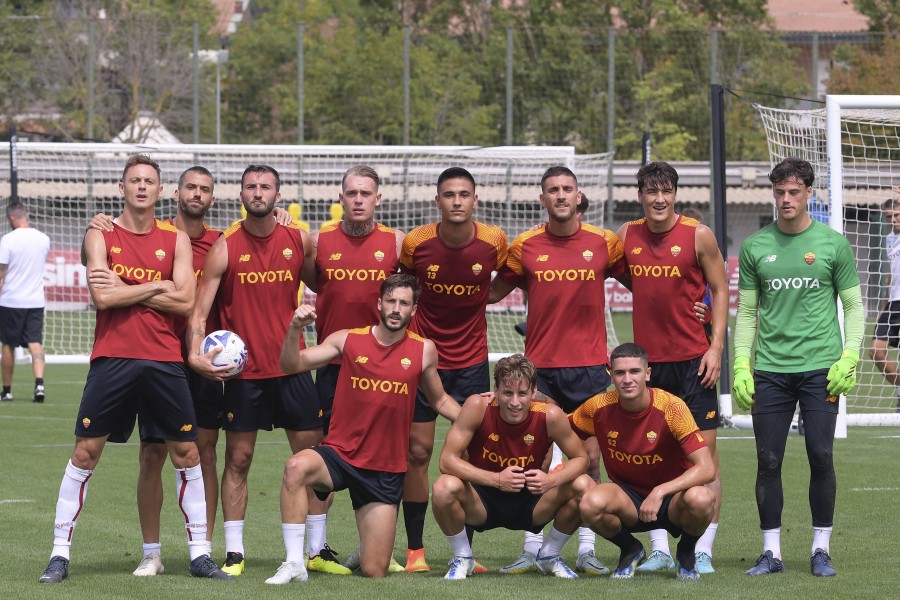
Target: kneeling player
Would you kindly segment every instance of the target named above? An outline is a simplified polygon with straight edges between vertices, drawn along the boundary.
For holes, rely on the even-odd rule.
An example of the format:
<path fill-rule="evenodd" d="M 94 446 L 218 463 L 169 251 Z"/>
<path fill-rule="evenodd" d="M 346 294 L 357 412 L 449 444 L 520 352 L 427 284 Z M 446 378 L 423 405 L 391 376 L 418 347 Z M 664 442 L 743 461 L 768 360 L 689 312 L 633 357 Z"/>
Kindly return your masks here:
<path fill-rule="evenodd" d="M 433 512 L 453 551 L 446 580 L 463 579 L 473 573 L 475 564 L 465 525 L 479 531 L 502 527 L 514 530 L 541 531 L 549 521 L 554 520 L 554 526 L 545 538 L 537 559 L 540 572 L 564 578 L 578 577 L 562 561 L 560 554 L 562 547 L 581 522 L 577 501 L 594 483 L 584 472 L 587 467 L 587 453 L 567 421 L 565 414 L 556 406 L 532 400 L 536 387 L 536 367 L 520 353 L 498 361 L 494 370 L 495 393 L 470 396 L 447 435 L 440 458 L 441 476 L 434 482 L 432 496 Z M 539 468 L 554 441 L 570 459 L 562 468 L 547 474 Z"/>
<path fill-rule="evenodd" d="M 709 450 L 689 410 L 682 400 L 662 390 L 646 387 L 651 375 L 646 352 L 637 344 L 627 343 L 619 346 L 611 353 L 610 362 L 614 391 L 597 395 L 587 401 L 568 417 L 581 437 L 596 435 L 600 443 L 601 453 L 611 483 L 599 484 L 584 495 L 580 504 L 581 517 L 592 529 L 621 548 L 619 564 L 610 578 L 633 579 L 635 566 L 645 557 L 644 547 L 631 533 L 663 528 L 680 540 L 676 550 L 678 580 L 696 580 L 700 577 L 695 564 L 695 544 L 712 520 L 715 496 L 705 485 L 714 479 L 715 470 Z"/>
<path fill-rule="evenodd" d="M 282 529 L 287 558 L 265 583 L 280 584 L 306 580 L 308 575 L 302 559 L 308 506 L 307 492 L 312 491 L 323 501 L 331 491 L 349 490 L 360 537 L 360 566 L 363 576 L 383 578 L 387 573 L 394 542 L 417 389 L 421 387 L 434 410 L 451 421 L 459 414 L 459 406 L 443 389 L 437 370 L 437 352 L 433 343 L 407 330 L 408 323 L 415 311 L 420 292 L 418 280 L 407 274 L 395 274 L 382 281 L 378 303 L 380 322 L 374 326 L 339 330 L 326 337 L 320 344 L 298 351 L 303 329 L 317 318 L 313 307 L 304 304 L 295 311 L 281 350 L 281 369 L 286 373 L 305 372 L 341 360 L 328 436 L 320 445 L 294 454 L 286 463 L 281 494 Z"/>

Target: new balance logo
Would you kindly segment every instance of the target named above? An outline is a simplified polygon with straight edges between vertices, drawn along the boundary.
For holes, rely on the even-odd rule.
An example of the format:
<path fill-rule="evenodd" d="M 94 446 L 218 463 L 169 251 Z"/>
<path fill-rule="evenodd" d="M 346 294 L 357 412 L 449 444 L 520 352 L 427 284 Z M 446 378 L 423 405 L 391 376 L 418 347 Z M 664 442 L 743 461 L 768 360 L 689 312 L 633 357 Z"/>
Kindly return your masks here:
<path fill-rule="evenodd" d="M 239 262 L 249 262 L 251 259 L 251 255 L 249 254 L 241 254 L 239 258 Z"/>
<path fill-rule="evenodd" d="M 334 253 L 330 255 L 329 260 L 332 261 L 337 261 L 341 260 L 342 254 L 340 253 Z"/>
<path fill-rule="evenodd" d="M 364 356 L 358 356 L 355 360 L 356 363 L 364 364 L 368 362 L 368 357 Z"/>
<path fill-rule="evenodd" d="M 543 254 L 545 255 L 540 255 L 536 258 L 536 262 L 545 262 L 548 260 L 549 256 L 550 255 Z"/>

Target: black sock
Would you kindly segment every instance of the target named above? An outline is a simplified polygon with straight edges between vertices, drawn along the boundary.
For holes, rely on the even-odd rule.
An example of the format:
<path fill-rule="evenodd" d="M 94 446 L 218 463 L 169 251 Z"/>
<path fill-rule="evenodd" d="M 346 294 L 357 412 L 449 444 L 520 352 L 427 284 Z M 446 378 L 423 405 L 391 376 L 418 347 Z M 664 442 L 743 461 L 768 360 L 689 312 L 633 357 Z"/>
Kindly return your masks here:
<path fill-rule="evenodd" d="M 408 549 L 415 550 L 420 549 L 424 547 L 423 539 L 425 518 L 427 511 L 428 502 L 415 502 L 403 501 L 404 522 L 408 540 Z"/>
<path fill-rule="evenodd" d="M 11 386 L 3 386 L 2 389 L 2 394 L 10 394 L 11 392 Z"/>
<path fill-rule="evenodd" d="M 44 385 L 44 379 L 42 378 L 36 378 L 35 381 L 35 386 L 42 385 Z"/>
<path fill-rule="evenodd" d="M 694 536 L 683 532 L 676 548 L 676 557 L 679 564 L 683 569 L 690 571 L 695 569 L 695 547 L 697 542 L 701 536 Z"/>
<path fill-rule="evenodd" d="M 621 549 L 619 562 L 617 568 L 621 569 L 627 567 L 643 550 L 643 546 L 640 541 L 635 538 L 632 534 L 623 528 L 620 532 L 607 539 L 613 543 Z"/>
<path fill-rule="evenodd" d="M 472 526 L 467 524 L 465 527 L 466 532 L 467 536 L 470 546 L 472 545 L 473 540 L 475 531 L 473 527 Z"/>

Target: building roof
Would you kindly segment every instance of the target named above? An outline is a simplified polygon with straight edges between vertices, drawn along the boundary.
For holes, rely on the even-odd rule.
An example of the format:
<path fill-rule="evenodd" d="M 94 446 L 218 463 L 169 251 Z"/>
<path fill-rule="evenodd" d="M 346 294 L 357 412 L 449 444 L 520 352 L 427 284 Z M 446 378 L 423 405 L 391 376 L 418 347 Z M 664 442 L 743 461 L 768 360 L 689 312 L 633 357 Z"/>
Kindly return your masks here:
<path fill-rule="evenodd" d="M 154 116 L 148 112 L 141 111 L 136 118 L 111 140 L 113 143 L 134 144 L 181 144 L 180 140 L 173 134 Z"/>
<path fill-rule="evenodd" d="M 856 11 L 851 0 L 767 0 L 767 8 L 770 15 L 775 20 L 776 30 L 784 32 L 856 32 L 867 31 L 869 26 L 868 18 Z"/>

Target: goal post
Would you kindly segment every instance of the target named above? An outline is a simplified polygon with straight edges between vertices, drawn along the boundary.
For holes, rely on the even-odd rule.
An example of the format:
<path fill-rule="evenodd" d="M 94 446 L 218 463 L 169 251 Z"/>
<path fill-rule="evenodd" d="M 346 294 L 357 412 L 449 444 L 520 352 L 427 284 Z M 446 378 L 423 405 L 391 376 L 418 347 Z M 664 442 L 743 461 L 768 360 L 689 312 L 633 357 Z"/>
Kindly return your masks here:
<path fill-rule="evenodd" d="M 900 95 L 828 95 L 825 109 L 809 110 L 785 110 L 756 105 L 766 131 L 771 165 L 791 155 L 810 161 L 818 174 L 809 208 L 811 215 L 846 236 L 853 247 L 861 282 L 866 320 L 866 332 L 858 368 L 858 385 L 850 395 L 841 397 L 837 436 L 845 438 L 847 425 L 900 425 L 900 389 L 888 383 L 878 367 L 869 357 L 868 348 L 886 289 L 886 277 L 890 271 L 884 247 L 884 237 L 888 229 L 882 217 L 881 204 L 896 194 L 894 186 L 900 185 Z M 891 349 L 889 359 L 898 360 L 896 350 Z M 842 328 L 843 314 L 838 310 Z"/>
<path fill-rule="evenodd" d="M 95 213 L 120 214 L 122 203 L 117 187 L 127 155 L 145 152 L 160 164 L 164 189 L 156 210 L 158 219 L 174 217 L 176 207 L 172 198 L 180 172 L 193 165 L 203 165 L 214 175 L 216 203 L 206 219 L 211 226 L 222 230 L 241 217 L 239 197 L 241 173 L 251 163 L 267 163 L 278 170 L 282 180 L 282 207 L 290 209 L 296 220 L 313 231 L 332 216 L 331 208 L 337 203 L 342 175 L 350 167 L 361 163 L 373 167 L 382 179 L 382 202 L 376 213 L 376 220 L 406 232 L 419 225 L 441 219 L 435 203 L 437 177 L 446 167 L 461 166 L 473 173 L 479 200 L 474 219 L 503 228 L 510 241 L 547 217 L 539 201 L 541 175 L 548 166 L 563 164 L 578 175 L 579 186 L 590 199 L 586 220 L 601 226 L 604 216 L 612 154 L 576 155 L 573 147 L 468 147 L 181 145 L 73 144 L 19 142 L 15 147 L 18 195 L 29 211 L 32 225 L 51 236 L 51 251 L 44 273 L 48 305 L 45 318 L 44 343 L 48 362 L 87 362 L 93 340 L 94 318 L 84 267 L 80 263 L 80 246 L 88 221 Z M 513 327 L 524 319 L 525 303 L 519 290 L 488 310 L 489 348 L 492 361 L 524 349 L 523 339 Z M 8 197 L 15 182 L 10 172 L 0 173 L 0 195 Z M 0 160 L 9 163 L 12 147 L 0 148 Z M 617 337 L 608 312 L 608 328 L 612 341 Z M 308 291 L 304 301 L 315 301 Z"/>

